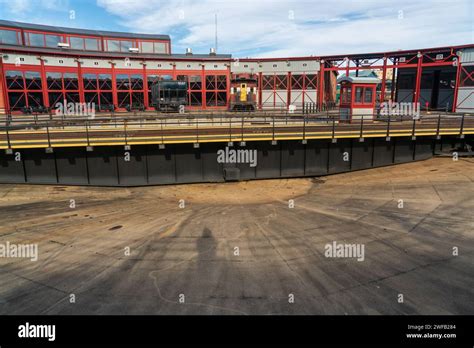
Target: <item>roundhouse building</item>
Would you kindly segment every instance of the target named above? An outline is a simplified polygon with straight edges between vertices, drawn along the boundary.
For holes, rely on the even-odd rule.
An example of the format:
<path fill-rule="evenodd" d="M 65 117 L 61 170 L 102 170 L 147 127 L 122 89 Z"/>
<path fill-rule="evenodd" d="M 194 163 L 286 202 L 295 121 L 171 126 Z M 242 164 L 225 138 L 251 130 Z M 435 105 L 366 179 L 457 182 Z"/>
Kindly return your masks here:
<path fill-rule="evenodd" d="M 172 53 L 170 36 L 75 29 L 23 23 L 0 20 L 0 113 L 21 113 L 27 108 L 46 110 L 65 100 L 69 102 L 94 102 L 98 111 L 152 110 L 151 86 L 160 79 L 186 80 L 188 88 L 188 110 L 224 110 L 228 108 L 231 95 L 231 79 L 244 75 L 257 79 L 256 98 L 258 109 L 284 109 L 293 104 L 298 110 L 308 103 L 316 105 L 321 108 L 335 100 L 335 82 L 338 74 L 365 69 L 379 69 L 383 71 L 379 97 L 381 102 L 386 95 L 391 95 L 392 100 L 421 102 L 431 108 L 445 109 L 447 105 L 452 111 L 473 112 L 474 106 L 473 45 L 458 46 L 416 50 L 333 56 L 319 56 L 263 59 L 233 59 L 230 54 L 217 54 L 212 48 L 209 54 L 193 54 L 191 50 L 181 54 Z M 391 91 L 386 90 L 386 69 L 393 69 Z M 398 93 L 395 79 L 400 80 Z"/>

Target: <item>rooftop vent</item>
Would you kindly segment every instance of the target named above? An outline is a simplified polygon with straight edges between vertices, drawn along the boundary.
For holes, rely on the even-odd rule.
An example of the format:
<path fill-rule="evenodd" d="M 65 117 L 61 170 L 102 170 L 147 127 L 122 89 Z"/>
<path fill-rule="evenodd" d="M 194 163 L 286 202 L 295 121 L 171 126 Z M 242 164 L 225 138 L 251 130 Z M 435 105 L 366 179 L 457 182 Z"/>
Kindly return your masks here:
<path fill-rule="evenodd" d="M 216 49 L 214 48 L 210 48 L 210 53 L 209 54 L 213 56 L 217 55 L 216 54 Z"/>
<path fill-rule="evenodd" d="M 139 49 L 135 47 L 131 47 L 127 50 L 129 50 L 129 52 L 134 53 L 138 53 L 139 51 Z"/>
<path fill-rule="evenodd" d="M 70 46 L 68 43 L 58 42 L 57 45 L 58 48 L 69 48 Z"/>
<path fill-rule="evenodd" d="M 193 53 L 192 52 L 192 48 L 186 48 L 186 55 L 192 55 Z"/>

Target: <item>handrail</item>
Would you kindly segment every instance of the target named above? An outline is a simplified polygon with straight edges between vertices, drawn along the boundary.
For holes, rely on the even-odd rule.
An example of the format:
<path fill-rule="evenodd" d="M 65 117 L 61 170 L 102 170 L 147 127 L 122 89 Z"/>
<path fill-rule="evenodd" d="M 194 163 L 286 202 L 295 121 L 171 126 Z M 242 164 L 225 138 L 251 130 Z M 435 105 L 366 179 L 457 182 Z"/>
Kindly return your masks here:
<path fill-rule="evenodd" d="M 387 120 L 373 120 L 366 117 L 354 119 L 350 123 L 339 122 L 333 114 L 331 118 L 323 117 L 312 117 L 308 115 L 286 119 L 279 117 L 252 117 L 246 114 L 226 118 L 227 123 L 218 123 L 212 119 L 190 118 L 160 119 L 110 120 L 106 122 L 91 119 L 79 122 L 56 122 L 52 121 L 23 124 L 14 122 L 0 127 L 0 148 L 23 147 L 27 146 L 48 147 L 66 146 L 72 144 L 76 146 L 91 146 L 103 144 L 123 144 L 128 145 L 143 142 L 162 144 L 173 142 L 191 142 L 222 141 L 227 138 L 229 142 L 239 138 L 243 143 L 247 140 L 266 140 L 293 139 L 297 140 L 318 139 L 331 139 L 357 137 L 361 138 L 368 137 L 413 136 L 411 137 L 430 135 L 438 137 L 445 134 L 455 135 L 474 134 L 474 115 L 447 115 L 441 114 L 425 116 L 418 120 L 394 122 L 392 117 L 388 116 Z"/>

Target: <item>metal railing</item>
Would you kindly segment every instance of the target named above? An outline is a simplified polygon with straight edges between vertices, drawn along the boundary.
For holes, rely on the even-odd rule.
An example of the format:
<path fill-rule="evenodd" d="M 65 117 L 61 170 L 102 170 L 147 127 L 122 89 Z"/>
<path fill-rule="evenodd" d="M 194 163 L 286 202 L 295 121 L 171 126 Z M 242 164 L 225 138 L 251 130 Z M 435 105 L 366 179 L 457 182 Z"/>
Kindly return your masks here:
<path fill-rule="evenodd" d="M 271 115 L 262 114 L 258 116 L 238 113 L 240 114 L 222 117 L 174 115 L 173 117 L 119 118 L 61 120 L 37 120 L 31 123 L 15 120 L 0 127 L 0 148 L 47 147 L 119 145 L 214 142 L 219 141 L 295 140 L 322 139 L 355 138 L 404 136 L 408 137 L 454 135 L 462 138 L 466 134 L 474 134 L 474 115 L 425 115 L 418 119 L 409 120 L 390 116 L 373 120 L 371 116 L 366 116 L 346 122 L 332 115 Z"/>

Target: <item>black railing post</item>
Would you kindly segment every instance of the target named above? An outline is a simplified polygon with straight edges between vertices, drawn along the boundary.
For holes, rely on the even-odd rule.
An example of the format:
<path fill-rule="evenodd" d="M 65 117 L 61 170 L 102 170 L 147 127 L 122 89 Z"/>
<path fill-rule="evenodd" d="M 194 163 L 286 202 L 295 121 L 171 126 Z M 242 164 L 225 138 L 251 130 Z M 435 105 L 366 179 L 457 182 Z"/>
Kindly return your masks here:
<path fill-rule="evenodd" d="M 360 132 L 360 137 L 358 138 L 362 139 L 363 137 L 363 126 L 364 116 L 362 115 L 361 119 Z"/>
<path fill-rule="evenodd" d="M 335 116 L 333 116 L 332 131 L 332 139 L 334 142 L 335 136 Z"/>
<path fill-rule="evenodd" d="M 387 129 L 386 138 L 390 138 L 390 128 L 391 116 L 389 112 L 387 124 Z"/>
<path fill-rule="evenodd" d="M 10 137 L 9 132 L 9 124 L 6 124 L 6 129 L 7 145 L 8 149 L 12 148 L 11 147 Z"/>
<path fill-rule="evenodd" d="M 127 130 L 127 121 L 125 118 L 124 123 L 124 131 L 125 145 L 128 145 Z"/>
<path fill-rule="evenodd" d="M 48 144 L 48 148 L 51 148 L 51 142 L 49 129 L 49 125 L 47 122 L 46 126 L 47 134 Z"/>
<path fill-rule="evenodd" d="M 275 116 L 273 116 L 272 125 L 272 141 L 275 141 Z"/>
<path fill-rule="evenodd" d="M 304 116 L 303 119 L 303 140 L 307 139 L 305 137 L 306 133 L 305 135 L 306 129 L 306 116 Z"/>
<path fill-rule="evenodd" d="M 241 121 L 241 140 L 243 143 L 244 139 L 244 116 L 241 116 L 242 120 Z"/>
<path fill-rule="evenodd" d="M 414 117 L 413 116 L 413 120 L 412 133 L 412 138 L 415 137 L 416 122 L 416 118 Z"/>
<path fill-rule="evenodd" d="M 441 114 L 438 115 L 437 126 L 437 134 L 436 132 L 437 138 L 439 138 L 440 134 L 440 126 L 441 118 Z"/>
<path fill-rule="evenodd" d="M 463 113 L 461 121 L 460 130 L 460 136 L 462 139 L 463 135 L 464 123 L 465 114 Z"/>
<path fill-rule="evenodd" d="M 87 121 L 85 121 L 86 131 L 87 147 L 90 147 L 89 128 L 88 130 L 89 126 L 89 121 L 85 120 Z"/>

